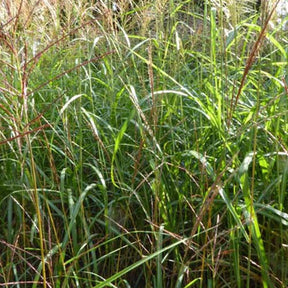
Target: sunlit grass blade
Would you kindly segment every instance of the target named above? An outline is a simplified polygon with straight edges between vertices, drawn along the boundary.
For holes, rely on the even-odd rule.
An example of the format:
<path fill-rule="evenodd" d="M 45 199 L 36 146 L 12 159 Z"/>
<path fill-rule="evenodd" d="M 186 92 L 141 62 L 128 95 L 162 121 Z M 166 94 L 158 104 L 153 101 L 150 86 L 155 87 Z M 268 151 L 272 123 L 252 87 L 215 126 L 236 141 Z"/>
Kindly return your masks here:
<path fill-rule="evenodd" d="M 251 195 L 249 184 L 248 168 L 252 161 L 255 156 L 252 152 L 245 157 L 239 169 L 239 177 L 244 198 L 246 206 L 245 208 L 244 215 L 248 224 L 252 237 L 253 243 L 256 247 L 257 255 L 259 258 L 261 266 L 261 271 L 263 278 L 263 287 L 271 287 L 271 282 L 269 274 L 268 262 L 266 256 L 265 249 L 258 221 L 258 218 L 254 206 L 254 200 Z"/>

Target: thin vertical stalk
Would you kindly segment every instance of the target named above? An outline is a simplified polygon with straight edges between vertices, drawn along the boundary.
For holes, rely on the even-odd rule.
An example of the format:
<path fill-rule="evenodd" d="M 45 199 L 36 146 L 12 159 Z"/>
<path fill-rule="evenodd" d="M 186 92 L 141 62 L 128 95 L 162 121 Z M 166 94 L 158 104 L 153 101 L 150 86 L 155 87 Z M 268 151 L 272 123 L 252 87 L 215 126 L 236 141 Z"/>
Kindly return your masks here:
<path fill-rule="evenodd" d="M 35 164 L 34 160 L 32 147 L 30 142 L 30 138 L 27 134 L 26 139 L 29 151 L 31 164 L 31 168 L 33 185 L 33 199 L 35 204 L 35 208 L 37 217 L 39 233 L 40 242 L 41 258 L 42 268 L 43 284 L 43 288 L 47 287 L 46 271 L 45 262 L 45 254 L 44 235 L 41 212 L 38 193 L 37 188 L 37 180 Z"/>
<path fill-rule="evenodd" d="M 32 177 L 33 193 L 33 197 L 39 229 L 39 235 L 41 258 L 42 268 L 43 284 L 43 288 L 47 287 L 45 260 L 44 230 L 43 232 L 42 218 L 37 187 L 37 183 L 36 168 L 33 155 L 33 151 L 30 137 L 29 133 L 25 135 L 25 139 L 27 144 L 30 157 L 30 166 Z M 28 57 L 27 52 L 27 45 L 25 42 L 24 49 L 24 64 L 21 72 L 21 66 L 18 60 L 18 68 L 21 84 L 21 91 L 22 109 L 24 124 L 29 123 L 28 110 L 28 98 L 27 94 L 28 86 L 27 61 Z M 27 130 L 29 127 L 29 125 L 24 125 L 24 129 Z M 28 131 L 24 131 L 24 133 Z"/>

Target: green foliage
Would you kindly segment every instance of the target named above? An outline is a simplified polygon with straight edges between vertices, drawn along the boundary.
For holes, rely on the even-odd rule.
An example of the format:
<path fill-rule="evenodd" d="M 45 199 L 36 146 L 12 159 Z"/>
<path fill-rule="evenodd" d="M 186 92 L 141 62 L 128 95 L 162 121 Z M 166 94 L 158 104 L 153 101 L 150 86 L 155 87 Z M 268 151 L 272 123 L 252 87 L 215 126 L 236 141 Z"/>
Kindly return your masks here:
<path fill-rule="evenodd" d="M 0 222 L 0 284 L 5 287 L 154 287 L 287 287 L 288 200 L 287 193 L 288 158 L 287 145 L 287 103 L 288 89 L 286 84 L 287 36 L 279 25 L 273 32 L 255 9 L 255 1 L 148 1 L 118 1 L 118 15 L 113 12 L 112 1 L 83 1 L 52 3 L 16 1 L 0 13 L 5 20 L 0 31 L 1 50 L 0 107 L 0 205 L 3 212 Z M 244 13 L 235 15 L 236 7 Z"/>

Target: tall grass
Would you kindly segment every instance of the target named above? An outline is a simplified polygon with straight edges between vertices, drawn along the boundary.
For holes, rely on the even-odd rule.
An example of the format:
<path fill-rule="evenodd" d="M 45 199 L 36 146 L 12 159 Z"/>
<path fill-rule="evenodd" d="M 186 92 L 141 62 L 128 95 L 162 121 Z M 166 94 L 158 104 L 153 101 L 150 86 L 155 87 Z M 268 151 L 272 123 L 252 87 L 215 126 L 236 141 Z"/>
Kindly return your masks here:
<path fill-rule="evenodd" d="M 1 145 L 0 204 L 3 212 L 0 222 L 0 286 L 9 287 L 287 287 L 287 224 L 287 100 L 288 90 L 286 82 L 287 36 L 280 23 L 271 29 L 276 0 L 270 8 L 263 5 L 261 13 L 254 9 L 255 1 L 156 1 L 119 1 L 116 12 L 112 1 L 20 1 L 2 2 L 0 109 Z"/>

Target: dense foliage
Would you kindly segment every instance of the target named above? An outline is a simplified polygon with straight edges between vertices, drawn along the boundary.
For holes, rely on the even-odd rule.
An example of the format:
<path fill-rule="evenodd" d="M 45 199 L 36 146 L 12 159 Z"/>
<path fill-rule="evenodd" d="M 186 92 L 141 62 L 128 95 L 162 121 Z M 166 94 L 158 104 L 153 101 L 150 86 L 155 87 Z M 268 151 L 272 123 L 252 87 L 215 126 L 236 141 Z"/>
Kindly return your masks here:
<path fill-rule="evenodd" d="M 287 62 L 287 35 L 282 22 L 275 21 L 273 1 L 270 6 L 251 1 L 179 1 L 175 0 L 143 1 L 23 1 L 3 1 L 1 9 L 2 26 L 0 32 L 1 53 L 0 80 L 0 203 L 2 214 L 0 221 L 0 286 L 9 287 L 273 287 L 288 287 L 288 197 L 287 193 L 288 157 L 287 145 L 288 89 L 286 84 Z"/>

